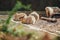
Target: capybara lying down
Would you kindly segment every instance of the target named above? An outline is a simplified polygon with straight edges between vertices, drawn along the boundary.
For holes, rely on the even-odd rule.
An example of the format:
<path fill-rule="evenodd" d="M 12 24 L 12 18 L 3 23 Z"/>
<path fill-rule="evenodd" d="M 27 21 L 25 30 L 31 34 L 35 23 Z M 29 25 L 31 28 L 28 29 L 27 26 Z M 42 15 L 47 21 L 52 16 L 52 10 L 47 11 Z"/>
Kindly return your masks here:
<path fill-rule="evenodd" d="M 45 9 L 47 17 L 51 17 L 55 14 L 58 14 L 60 10 L 59 7 L 46 7 Z"/>
<path fill-rule="evenodd" d="M 38 19 L 39 21 L 39 14 L 36 12 L 34 11 L 27 16 L 27 14 L 25 13 L 16 13 L 14 16 L 14 20 L 16 21 L 20 21 L 21 23 L 30 24 L 35 24 Z"/>

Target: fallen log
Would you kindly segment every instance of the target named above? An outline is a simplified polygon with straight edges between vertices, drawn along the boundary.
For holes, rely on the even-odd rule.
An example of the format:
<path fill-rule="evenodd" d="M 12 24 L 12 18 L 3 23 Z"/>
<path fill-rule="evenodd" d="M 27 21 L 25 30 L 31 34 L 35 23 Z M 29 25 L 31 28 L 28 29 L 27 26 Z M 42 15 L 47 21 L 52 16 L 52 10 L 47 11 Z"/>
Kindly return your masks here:
<path fill-rule="evenodd" d="M 45 20 L 51 22 L 57 22 L 57 19 L 53 18 L 41 17 L 42 20 Z"/>

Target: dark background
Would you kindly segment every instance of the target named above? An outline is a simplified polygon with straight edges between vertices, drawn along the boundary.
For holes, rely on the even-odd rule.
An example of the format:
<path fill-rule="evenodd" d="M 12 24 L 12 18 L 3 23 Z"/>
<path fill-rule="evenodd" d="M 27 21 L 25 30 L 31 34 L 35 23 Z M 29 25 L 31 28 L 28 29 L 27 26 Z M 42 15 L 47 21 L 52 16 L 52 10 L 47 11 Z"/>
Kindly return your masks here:
<path fill-rule="evenodd" d="M 40 11 L 44 11 L 45 7 L 48 6 L 56 6 L 60 7 L 60 0 L 19 0 L 25 5 L 31 4 L 31 9 L 33 10 Z M 16 0 L 0 0 L 0 11 L 8 11 L 12 9 L 16 3 Z M 22 8 L 18 10 L 24 11 L 26 10 Z"/>

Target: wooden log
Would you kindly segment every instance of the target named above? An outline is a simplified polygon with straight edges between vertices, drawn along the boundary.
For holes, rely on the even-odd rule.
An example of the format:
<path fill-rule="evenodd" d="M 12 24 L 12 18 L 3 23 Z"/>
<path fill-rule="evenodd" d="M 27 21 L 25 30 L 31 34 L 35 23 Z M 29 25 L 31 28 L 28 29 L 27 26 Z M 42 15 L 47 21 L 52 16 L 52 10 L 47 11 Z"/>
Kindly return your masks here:
<path fill-rule="evenodd" d="M 41 17 L 42 20 L 45 20 L 51 22 L 57 22 L 57 19 L 53 18 Z"/>

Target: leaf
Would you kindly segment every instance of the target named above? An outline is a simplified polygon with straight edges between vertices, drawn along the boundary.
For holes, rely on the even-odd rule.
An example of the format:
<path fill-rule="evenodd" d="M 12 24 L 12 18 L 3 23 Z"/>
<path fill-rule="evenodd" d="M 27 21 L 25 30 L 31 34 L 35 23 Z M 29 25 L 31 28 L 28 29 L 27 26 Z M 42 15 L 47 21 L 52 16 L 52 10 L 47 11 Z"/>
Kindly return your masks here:
<path fill-rule="evenodd" d="M 7 27 L 10 22 L 10 20 L 13 15 L 14 13 L 15 15 L 15 11 L 16 13 L 18 9 L 21 8 L 21 4 L 18 0 L 17 2 L 13 9 L 11 9 L 13 10 L 9 12 L 9 14 L 8 18 L 5 23 L 6 24 L 3 24 L 2 30 L 3 32 L 7 31 Z"/>
<path fill-rule="evenodd" d="M 18 9 L 22 8 L 22 7 L 26 9 L 29 9 L 30 7 L 28 4 L 27 6 L 23 5 L 20 1 L 17 1 L 16 5 L 14 7 L 9 13 L 8 19 L 6 20 L 5 24 L 3 24 L 2 30 L 3 32 L 7 32 L 7 28 L 9 23 L 10 23 L 11 17 L 16 13 Z"/>

